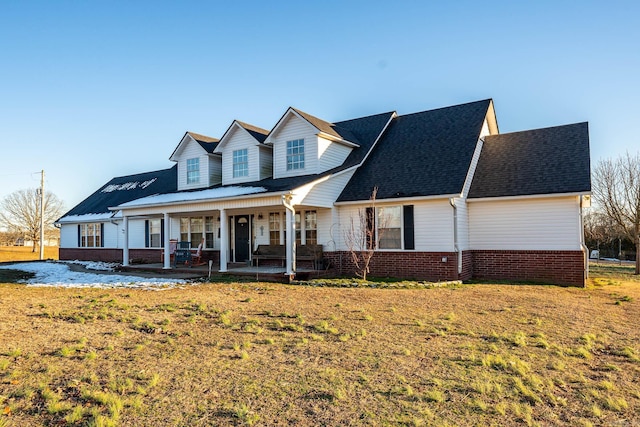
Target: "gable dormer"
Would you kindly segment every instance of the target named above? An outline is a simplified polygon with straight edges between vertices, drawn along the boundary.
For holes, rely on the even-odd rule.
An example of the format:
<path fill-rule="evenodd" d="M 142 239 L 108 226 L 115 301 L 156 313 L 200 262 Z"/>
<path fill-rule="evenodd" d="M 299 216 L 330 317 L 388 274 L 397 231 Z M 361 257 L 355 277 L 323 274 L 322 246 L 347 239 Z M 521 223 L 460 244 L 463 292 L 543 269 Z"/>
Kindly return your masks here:
<path fill-rule="evenodd" d="M 220 140 L 214 152 L 222 156 L 222 185 L 236 184 L 261 180 L 272 176 L 272 147 L 264 143 L 269 132 L 266 130 L 249 124 L 234 120 Z"/>
<path fill-rule="evenodd" d="M 177 187 L 178 191 L 191 189 L 204 188 L 221 183 L 221 160 L 219 155 L 213 152 L 218 144 L 219 140 L 214 138 L 187 131 L 170 157 L 171 161 L 177 162 L 178 166 L 177 177 Z"/>
<path fill-rule="evenodd" d="M 296 109 L 290 107 L 269 134 L 265 142 L 273 147 L 273 178 L 279 178 L 320 173 L 341 165 L 346 159 L 354 148 L 359 147 L 358 141 L 353 134 L 347 130 Z"/>

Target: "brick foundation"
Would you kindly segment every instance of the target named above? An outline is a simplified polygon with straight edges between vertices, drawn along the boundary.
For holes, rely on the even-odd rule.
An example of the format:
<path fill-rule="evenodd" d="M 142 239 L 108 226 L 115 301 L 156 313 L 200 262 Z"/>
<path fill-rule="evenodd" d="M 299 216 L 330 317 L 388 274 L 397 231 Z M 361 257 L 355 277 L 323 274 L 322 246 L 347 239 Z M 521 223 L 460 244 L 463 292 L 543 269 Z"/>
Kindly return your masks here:
<path fill-rule="evenodd" d="M 584 273 L 584 254 L 580 251 L 522 251 L 472 250 L 473 278 L 480 279 L 514 280 L 531 281 L 583 287 L 585 286 Z"/>
<path fill-rule="evenodd" d="M 486 279 L 528 281 L 584 287 L 584 260 L 582 251 L 477 251 L 462 251 L 462 274 L 457 274 L 457 257 L 455 252 L 376 252 L 371 260 L 369 276 L 388 277 L 423 280 L 457 280 Z M 355 268 L 348 251 L 324 252 L 325 259 L 329 262 L 331 270 L 338 276 L 355 276 Z M 442 262 L 443 257 L 447 258 L 447 262 Z"/>
<path fill-rule="evenodd" d="M 116 262 L 121 263 L 123 259 L 123 253 L 122 249 L 105 248 L 59 248 L 59 260 L 66 260 L 98 261 L 109 262 Z M 139 264 L 162 263 L 162 249 L 157 249 L 130 249 L 129 254 L 130 264 Z M 202 261 L 207 263 L 209 259 L 213 260 L 216 265 L 219 261 L 219 251 L 203 251 Z"/>
<path fill-rule="evenodd" d="M 371 261 L 369 275 L 375 277 L 387 277 L 434 281 L 451 280 L 458 280 L 456 252 L 393 252 L 385 251 L 383 252 L 375 252 Z M 337 251 L 335 252 L 325 252 L 324 257 L 330 263 L 329 267 L 338 275 L 355 276 L 355 266 L 348 251 Z M 446 257 L 446 262 L 443 262 L 443 257 Z"/>

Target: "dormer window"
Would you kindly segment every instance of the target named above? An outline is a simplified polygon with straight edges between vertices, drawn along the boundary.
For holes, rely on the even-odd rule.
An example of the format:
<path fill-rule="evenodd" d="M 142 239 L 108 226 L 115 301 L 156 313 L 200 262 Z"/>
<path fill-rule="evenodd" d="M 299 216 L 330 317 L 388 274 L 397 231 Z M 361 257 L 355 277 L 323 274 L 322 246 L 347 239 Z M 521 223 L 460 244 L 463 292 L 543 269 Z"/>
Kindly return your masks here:
<path fill-rule="evenodd" d="M 187 159 L 187 184 L 195 184 L 199 183 L 199 158 Z"/>
<path fill-rule="evenodd" d="M 287 141 L 286 152 L 286 164 L 287 170 L 291 170 L 304 169 L 305 165 L 304 139 L 297 139 L 293 140 Z"/>
<path fill-rule="evenodd" d="M 236 178 L 241 177 L 245 177 L 249 175 L 248 158 L 248 149 L 242 149 L 238 150 L 233 150 L 233 177 Z"/>

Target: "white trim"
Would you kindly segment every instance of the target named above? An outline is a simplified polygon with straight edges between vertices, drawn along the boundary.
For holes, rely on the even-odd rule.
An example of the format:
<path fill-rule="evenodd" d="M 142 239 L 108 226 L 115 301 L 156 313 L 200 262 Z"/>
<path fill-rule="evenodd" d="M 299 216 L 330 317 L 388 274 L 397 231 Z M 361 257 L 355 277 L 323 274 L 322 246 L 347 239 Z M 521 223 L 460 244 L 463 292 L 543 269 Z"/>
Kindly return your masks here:
<path fill-rule="evenodd" d="M 349 147 L 356 148 L 360 147 L 360 145 L 344 139 L 343 138 L 339 138 L 321 131 L 320 131 L 315 135 L 317 136 L 331 141 L 334 142 L 340 143 L 344 145 Z"/>
<path fill-rule="evenodd" d="M 108 213 L 103 213 L 95 214 L 97 213 L 78 215 L 71 215 L 60 218 L 59 220 L 55 222 L 57 224 L 74 223 L 85 223 L 98 222 L 105 221 L 113 219 L 115 215 L 114 212 L 106 212 Z"/>
<path fill-rule="evenodd" d="M 395 203 L 410 202 L 428 200 L 446 199 L 462 197 L 462 196 L 459 192 L 454 194 L 445 195 L 423 196 L 412 197 L 394 198 L 382 199 L 376 198 L 376 204 L 381 203 Z M 338 206 L 345 205 L 356 205 L 366 203 L 370 201 L 368 200 L 347 201 L 339 202 L 334 202 L 334 205 Z"/>
<path fill-rule="evenodd" d="M 574 196 L 592 195 L 591 191 L 586 192 L 562 193 L 545 193 L 530 195 L 508 196 L 485 197 L 483 198 L 467 198 L 466 201 L 471 203 L 476 202 L 497 201 L 520 200 L 527 199 L 550 198 L 558 198 Z"/>

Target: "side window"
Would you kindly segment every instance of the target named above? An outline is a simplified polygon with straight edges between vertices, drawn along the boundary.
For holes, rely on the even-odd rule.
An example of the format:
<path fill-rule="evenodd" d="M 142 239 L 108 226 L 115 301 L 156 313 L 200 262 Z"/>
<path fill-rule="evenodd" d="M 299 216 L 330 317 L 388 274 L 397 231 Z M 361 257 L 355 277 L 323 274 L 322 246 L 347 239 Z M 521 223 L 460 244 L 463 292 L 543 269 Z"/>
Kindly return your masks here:
<path fill-rule="evenodd" d="M 241 177 L 245 177 L 249 175 L 248 160 L 248 149 L 243 149 L 239 150 L 233 150 L 233 178 Z"/>
<path fill-rule="evenodd" d="M 305 165 L 304 139 L 298 139 L 296 140 L 287 141 L 286 154 L 286 160 L 287 170 L 291 170 L 304 169 Z"/>
<path fill-rule="evenodd" d="M 187 184 L 195 184 L 199 183 L 199 176 L 200 178 L 199 170 L 199 158 L 187 159 Z"/>

